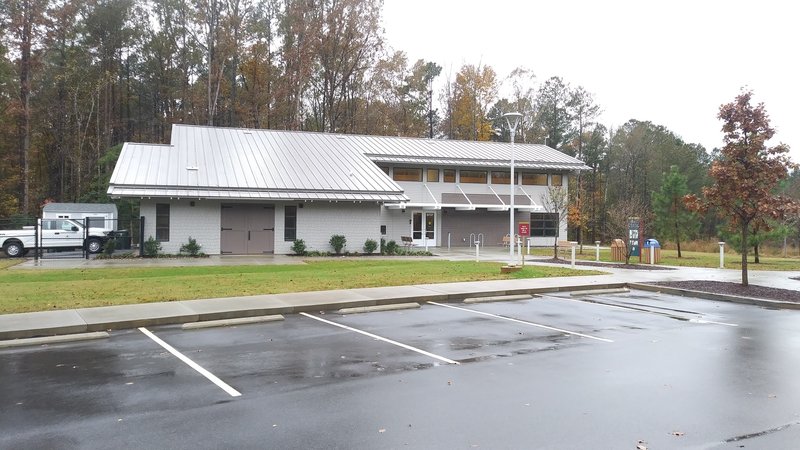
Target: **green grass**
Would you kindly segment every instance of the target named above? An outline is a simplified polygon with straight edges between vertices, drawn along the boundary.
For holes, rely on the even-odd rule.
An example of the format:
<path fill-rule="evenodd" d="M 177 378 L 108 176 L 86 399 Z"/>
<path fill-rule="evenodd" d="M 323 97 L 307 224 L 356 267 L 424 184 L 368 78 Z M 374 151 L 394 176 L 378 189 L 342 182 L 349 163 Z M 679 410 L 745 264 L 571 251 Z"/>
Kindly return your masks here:
<path fill-rule="evenodd" d="M 678 259 L 676 250 L 668 249 L 661 249 L 661 260 L 659 264 L 663 265 L 706 268 L 719 268 L 719 253 L 694 252 L 682 251 L 682 257 Z M 756 264 L 752 255 L 748 255 L 748 270 L 768 270 L 783 271 L 800 270 L 800 258 L 760 257 L 760 263 Z M 726 249 L 725 258 L 725 268 L 741 270 L 741 255 Z M 583 254 L 579 254 L 576 249 L 576 259 L 595 261 L 595 250 L 594 246 L 585 245 Z M 531 255 L 542 256 L 552 256 L 553 252 L 552 248 L 531 248 Z M 600 249 L 600 260 L 604 262 L 612 262 L 610 249 Z M 566 259 L 570 257 L 569 249 L 559 251 L 560 257 Z M 631 263 L 639 263 L 639 257 L 631 257 Z"/>
<path fill-rule="evenodd" d="M 493 280 L 598 274 L 603 272 L 578 271 L 559 267 L 525 267 L 522 271 L 511 274 L 500 274 L 500 263 L 488 263 L 437 261 L 392 261 L 388 260 L 346 261 L 317 261 L 302 265 L 124 268 L 49 270 L 0 270 L 0 290 L 3 294 L 0 304 L 0 313 L 11 313 L 167 301 L 280 293 L 448 282 Z"/>

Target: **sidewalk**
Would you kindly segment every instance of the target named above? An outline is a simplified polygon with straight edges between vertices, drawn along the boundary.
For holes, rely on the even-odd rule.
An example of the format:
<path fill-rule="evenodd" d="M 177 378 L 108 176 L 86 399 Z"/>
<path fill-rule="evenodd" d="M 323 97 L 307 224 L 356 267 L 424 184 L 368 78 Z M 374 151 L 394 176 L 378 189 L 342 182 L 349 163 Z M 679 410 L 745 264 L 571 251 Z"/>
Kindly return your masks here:
<path fill-rule="evenodd" d="M 342 308 L 363 307 L 400 303 L 438 301 L 442 302 L 459 301 L 465 298 L 539 293 L 574 290 L 624 287 L 629 283 L 639 283 L 696 279 L 739 282 L 741 274 L 738 270 L 682 268 L 671 270 L 639 270 L 580 266 L 576 269 L 601 270 L 610 273 L 606 275 L 448 283 L 338 290 L 179 301 L 0 315 L 0 340 L 100 331 L 148 326 L 290 313 L 337 310 Z M 791 289 L 800 288 L 800 282 L 789 279 L 800 274 L 796 272 L 762 272 L 751 271 L 750 284 Z M 447 252 L 437 251 L 442 259 L 466 259 L 468 253 L 455 251 Z M 485 260 L 501 260 L 508 256 L 495 253 Z M 240 260 L 239 264 L 249 263 Z M 103 263 L 95 266 L 107 266 Z"/>

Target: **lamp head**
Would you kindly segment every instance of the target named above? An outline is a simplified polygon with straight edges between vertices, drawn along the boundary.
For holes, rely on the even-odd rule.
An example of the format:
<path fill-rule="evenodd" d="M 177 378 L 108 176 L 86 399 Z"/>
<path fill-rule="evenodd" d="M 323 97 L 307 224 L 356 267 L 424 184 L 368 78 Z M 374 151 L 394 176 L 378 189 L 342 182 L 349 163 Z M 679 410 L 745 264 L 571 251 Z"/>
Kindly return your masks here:
<path fill-rule="evenodd" d="M 518 126 L 519 122 L 523 116 L 521 113 L 515 112 L 511 112 L 503 115 L 506 120 L 510 130 L 513 132 L 516 128 Z"/>

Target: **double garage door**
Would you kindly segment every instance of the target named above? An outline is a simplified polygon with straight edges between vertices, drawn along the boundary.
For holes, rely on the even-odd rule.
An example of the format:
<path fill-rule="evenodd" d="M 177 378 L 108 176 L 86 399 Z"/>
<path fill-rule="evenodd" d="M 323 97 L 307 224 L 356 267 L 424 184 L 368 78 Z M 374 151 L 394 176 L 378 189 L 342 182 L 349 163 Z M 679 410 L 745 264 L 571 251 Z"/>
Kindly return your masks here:
<path fill-rule="evenodd" d="M 221 254 L 270 254 L 274 252 L 274 237 L 275 209 L 273 205 L 224 204 L 221 208 Z"/>

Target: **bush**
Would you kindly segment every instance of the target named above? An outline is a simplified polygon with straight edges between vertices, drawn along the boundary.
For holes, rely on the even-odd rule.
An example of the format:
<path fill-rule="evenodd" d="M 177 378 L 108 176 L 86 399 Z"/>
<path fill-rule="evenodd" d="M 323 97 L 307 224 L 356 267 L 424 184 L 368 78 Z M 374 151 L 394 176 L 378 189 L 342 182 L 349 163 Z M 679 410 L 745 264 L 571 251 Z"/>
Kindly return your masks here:
<path fill-rule="evenodd" d="M 109 256 L 113 254 L 116 248 L 116 242 L 114 238 L 106 240 L 106 241 L 103 246 L 103 254 Z"/>
<path fill-rule="evenodd" d="M 181 246 L 179 253 L 182 254 L 187 254 L 194 257 L 199 256 L 200 252 L 201 245 L 197 244 L 197 241 L 190 236 L 188 239 L 188 243 Z"/>
<path fill-rule="evenodd" d="M 380 243 L 380 254 L 385 254 L 385 252 L 386 240 L 383 238 L 381 238 Z"/>
<path fill-rule="evenodd" d="M 342 249 L 346 246 L 346 240 L 345 236 L 341 235 L 332 235 L 330 239 L 329 243 L 334 250 L 337 255 L 341 253 Z"/>
<path fill-rule="evenodd" d="M 378 247 L 378 243 L 374 240 L 370 239 L 367 239 L 364 244 L 363 249 L 365 253 L 370 254 L 374 252 L 377 248 Z"/>
<path fill-rule="evenodd" d="M 393 255 L 397 253 L 399 248 L 397 244 L 394 240 L 390 240 L 385 246 L 385 254 L 389 255 Z"/>
<path fill-rule="evenodd" d="M 305 243 L 304 240 L 300 239 L 296 239 L 293 243 L 291 249 L 296 255 L 300 255 L 301 256 L 306 254 L 306 248 L 307 248 Z"/>
<path fill-rule="evenodd" d="M 161 243 L 159 242 L 151 236 L 145 241 L 143 249 L 143 253 L 145 257 L 157 257 L 162 249 Z"/>

